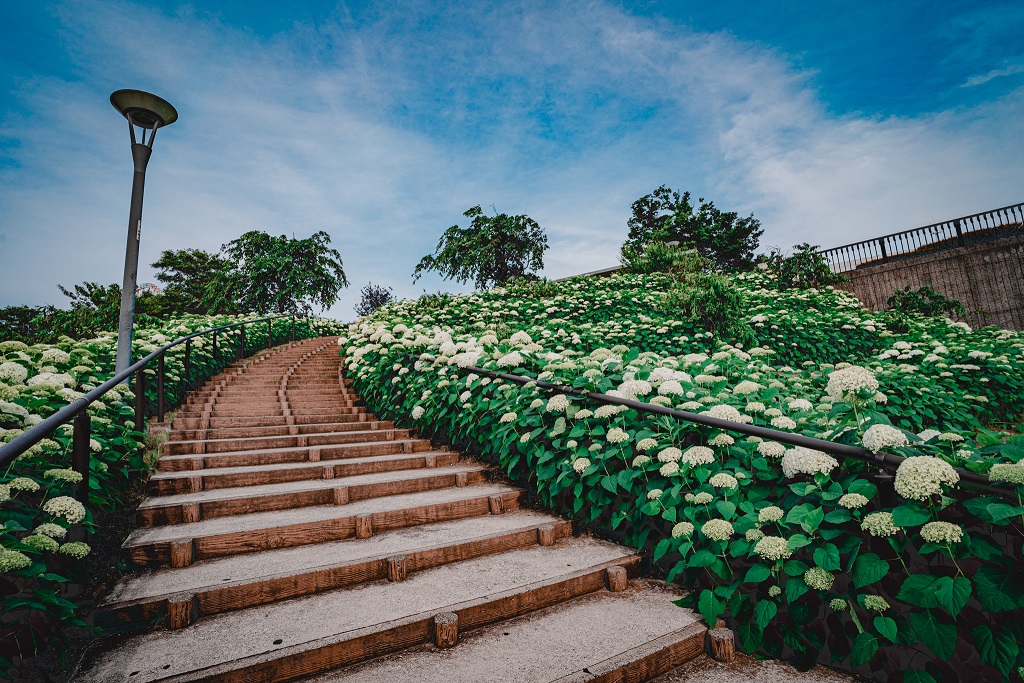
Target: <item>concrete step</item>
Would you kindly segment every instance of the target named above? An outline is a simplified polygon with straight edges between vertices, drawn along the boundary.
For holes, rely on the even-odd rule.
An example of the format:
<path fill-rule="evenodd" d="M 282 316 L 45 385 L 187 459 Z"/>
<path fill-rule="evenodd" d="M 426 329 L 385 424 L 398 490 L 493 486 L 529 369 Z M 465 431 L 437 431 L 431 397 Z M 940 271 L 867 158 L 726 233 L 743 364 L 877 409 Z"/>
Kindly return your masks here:
<path fill-rule="evenodd" d="M 443 488 L 472 485 L 484 480 L 484 466 L 475 463 L 444 467 L 424 468 L 367 474 L 333 479 L 314 479 L 274 484 L 215 489 L 206 491 L 148 498 L 141 503 L 136 512 L 136 526 L 143 527 L 190 522 L 232 515 L 322 505 L 333 505 L 346 500 L 350 502 L 372 498 Z"/>
<path fill-rule="evenodd" d="M 635 568 L 641 559 L 620 546 L 591 539 L 567 539 L 551 547 L 531 547 L 446 565 L 412 574 L 403 582 L 375 582 L 213 616 L 185 628 L 140 635 L 125 640 L 84 666 L 76 680 L 82 683 L 150 683 L 154 681 L 284 681 L 355 663 L 427 642 L 432 638 L 432 621 L 440 613 L 454 613 L 465 632 L 604 589 L 609 567 Z M 416 679 L 416 672 L 411 671 L 400 680 Z"/>
<path fill-rule="evenodd" d="M 603 590 L 523 616 L 466 633 L 452 650 L 428 645 L 308 679 L 307 683 L 389 683 L 414 678 L 419 683 L 476 683 L 480 681 L 521 681 L 533 683 L 577 683 L 601 681 L 645 681 L 704 654 L 705 627 L 694 612 L 672 604 L 685 594 L 680 590 L 655 581 L 634 580 L 626 590 L 617 593 Z"/>
<path fill-rule="evenodd" d="M 230 451 L 208 454 L 164 455 L 157 462 L 158 472 L 181 471 L 191 471 L 224 467 L 231 467 L 278 464 L 292 462 L 303 462 L 404 453 L 414 453 L 431 449 L 428 439 L 397 438 L 398 433 L 406 430 L 375 430 L 371 431 L 347 433 L 359 435 L 360 441 L 349 443 L 270 448 L 258 450 Z M 395 437 L 389 440 L 388 435 Z"/>
<path fill-rule="evenodd" d="M 172 425 L 173 430 L 216 428 L 232 428 L 254 426 L 297 425 L 361 421 L 376 421 L 376 417 L 373 413 L 361 412 L 337 415 L 292 417 L 291 421 L 283 415 L 239 417 L 226 418 L 220 417 L 210 418 L 208 426 L 204 426 L 205 420 L 198 416 L 178 417 L 173 420 Z"/>
<path fill-rule="evenodd" d="M 114 632 L 145 629 L 152 626 L 181 627 L 180 623 L 167 621 L 167 604 L 183 593 L 195 596 L 196 618 L 386 578 L 389 558 L 403 557 L 406 573 L 422 571 L 441 565 L 514 549 L 552 542 L 571 535 L 571 523 L 536 511 L 515 510 L 503 515 L 487 515 L 394 530 L 372 535 L 369 539 L 345 540 L 201 561 L 184 568 L 149 570 L 125 577 L 112 591 L 96 614 L 95 625 Z M 540 528 L 549 530 L 546 537 L 541 534 Z"/>
<path fill-rule="evenodd" d="M 314 446 L 410 438 L 410 431 L 406 429 L 373 429 L 375 423 L 351 423 L 364 426 L 362 430 L 354 429 L 322 432 L 316 431 L 292 435 L 234 437 L 236 438 L 168 441 L 163 444 L 162 451 L 164 455 L 184 455 L 250 451 L 255 450 L 307 446 Z"/>
<path fill-rule="evenodd" d="M 152 495 L 167 495 L 197 492 L 207 490 L 270 484 L 304 480 L 329 479 L 380 472 L 454 465 L 459 459 L 459 454 L 447 451 L 427 450 L 418 453 L 381 455 L 366 457 L 299 462 L 175 472 L 158 472 L 151 477 L 148 483 L 148 492 Z"/>
<path fill-rule="evenodd" d="M 368 422 L 348 421 L 350 422 L 327 423 L 308 425 L 274 425 L 259 427 L 245 427 L 204 430 L 174 430 L 168 433 L 168 441 L 191 441 L 290 435 L 293 429 L 295 434 L 329 433 L 337 432 L 387 429 L 393 429 L 395 425 L 390 421 L 380 421 Z"/>
<path fill-rule="evenodd" d="M 122 545 L 133 563 L 142 566 L 186 566 L 198 560 L 276 548 L 296 546 L 368 535 L 375 529 L 379 531 L 488 514 L 518 508 L 519 490 L 496 484 L 477 485 L 369 499 L 343 505 L 330 505 L 244 514 L 173 525 L 136 529 Z"/>

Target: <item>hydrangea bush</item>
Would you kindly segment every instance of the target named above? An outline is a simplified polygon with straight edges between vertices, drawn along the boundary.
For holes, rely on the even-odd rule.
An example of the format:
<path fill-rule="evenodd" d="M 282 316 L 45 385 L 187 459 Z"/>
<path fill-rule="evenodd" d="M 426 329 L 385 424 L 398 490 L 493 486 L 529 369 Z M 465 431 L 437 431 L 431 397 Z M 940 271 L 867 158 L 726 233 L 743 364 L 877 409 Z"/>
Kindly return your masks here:
<path fill-rule="evenodd" d="M 77 622 L 74 603 L 60 596 L 60 585 L 72 578 L 81 579 L 81 561 L 91 552 L 88 543 L 70 538 L 84 535 L 83 528 L 94 529 L 94 511 L 112 512 L 123 505 L 133 478 L 150 467 L 144 460 L 143 436 L 134 423 L 134 394 L 128 385 L 118 385 L 88 407 L 91 420 L 89 499 L 88 509 L 73 497 L 73 487 L 82 477 L 70 468 L 73 426 L 67 423 L 0 472 L 0 642 L 0 677 L 12 655 L 31 654 L 58 620 Z M 15 341 L 0 341 L 0 443 L 8 442 L 80 396 L 112 377 L 116 350 L 116 332 L 85 340 L 61 339 L 58 343 L 29 345 Z M 166 321 L 158 328 L 136 328 L 133 342 L 133 357 L 139 358 L 182 335 L 259 316 L 188 316 Z M 219 371 L 237 356 L 237 346 L 221 334 L 219 360 L 215 360 L 209 338 L 193 338 L 188 382 L 199 382 Z M 179 345 L 165 359 L 165 400 L 168 408 L 178 403 L 183 396 L 184 349 Z M 309 318 L 296 321 L 296 333 L 299 338 L 337 333 L 343 327 L 335 322 Z M 247 328 L 247 349 L 266 346 L 267 328 L 262 324 Z M 155 379 L 147 383 L 147 403 L 156 403 L 155 369 L 144 371 Z M 278 341 L 286 338 L 289 323 L 281 322 L 274 335 Z"/>
<path fill-rule="evenodd" d="M 657 275 L 586 278 L 451 297 L 443 308 L 421 300 L 391 304 L 350 327 L 341 349 L 357 390 L 373 409 L 487 457 L 550 505 L 650 553 L 670 578 L 693 588 L 691 603 L 710 624 L 723 616 L 735 625 L 742 647 L 811 664 L 819 659 L 877 678 L 925 681 L 1009 678 L 1024 662 L 1024 572 L 1019 567 L 1024 529 L 1024 438 L 1011 435 L 1024 407 L 1022 335 L 1002 329 L 970 330 L 960 323 L 922 319 L 904 333 L 890 332 L 849 294 L 834 289 L 777 291 L 763 274 L 738 276 L 759 345 L 742 348 L 676 321 L 660 304 L 672 280 Z M 471 365 L 607 394 L 906 456 L 895 475 L 857 461 L 613 405 L 596 403 L 470 373 Z M 980 491 L 963 486 L 957 469 L 989 474 L 1000 490 Z"/>

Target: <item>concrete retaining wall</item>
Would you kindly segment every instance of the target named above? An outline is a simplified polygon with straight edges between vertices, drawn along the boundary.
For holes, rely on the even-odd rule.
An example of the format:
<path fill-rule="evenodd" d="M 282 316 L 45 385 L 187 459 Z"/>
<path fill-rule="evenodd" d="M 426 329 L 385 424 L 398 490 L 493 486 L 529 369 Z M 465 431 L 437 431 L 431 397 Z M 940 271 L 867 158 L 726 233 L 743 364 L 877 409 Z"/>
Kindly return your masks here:
<path fill-rule="evenodd" d="M 1016 330 L 1024 330 L 1024 235 L 1017 235 L 988 242 L 861 267 L 844 274 L 851 279 L 843 288 L 854 293 L 865 306 L 873 310 L 885 310 L 887 298 L 896 290 L 909 286 L 914 289 L 927 285 L 943 295 L 960 301 L 969 311 L 964 320 L 973 326 L 994 325 Z"/>

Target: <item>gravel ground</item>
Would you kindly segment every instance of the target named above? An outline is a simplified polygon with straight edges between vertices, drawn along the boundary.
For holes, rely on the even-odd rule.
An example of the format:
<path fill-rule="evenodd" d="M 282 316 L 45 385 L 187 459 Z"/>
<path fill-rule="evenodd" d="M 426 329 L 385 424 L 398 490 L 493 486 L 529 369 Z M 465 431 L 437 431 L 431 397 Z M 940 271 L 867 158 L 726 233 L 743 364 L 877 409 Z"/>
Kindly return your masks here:
<path fill-rule="evenodd" d="M 723 664 L 706 657 L 700 657 L 660 677 L 653 679 L 652 683 L 849 683 L 853 683 L 861 679 L 820 666 L 806 672 L 800 672 L 787 663 L 775 660 L 760 660 L 738 653 L 732 664 Z"/>

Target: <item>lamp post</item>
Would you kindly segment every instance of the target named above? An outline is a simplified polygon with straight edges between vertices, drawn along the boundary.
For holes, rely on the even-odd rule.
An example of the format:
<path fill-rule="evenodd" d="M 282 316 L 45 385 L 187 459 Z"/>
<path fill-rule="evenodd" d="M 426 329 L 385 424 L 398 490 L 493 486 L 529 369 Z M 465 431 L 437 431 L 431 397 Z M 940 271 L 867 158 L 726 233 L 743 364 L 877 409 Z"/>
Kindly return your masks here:
<path fill-rule="evenodd" d="M 119 373 L 131 364 L 132 338 L 140 238 L 145 173 L 158 127 L 171 125 L 179 117 L 173 106 L 160 97 L 138 90 L 119 90 L 110 95 L 110 102 L 128 121 L 132 144 L 134 171 L 120 309 L 115 373 Z M 137 139 L 135 129 L 137 125 L 141 130 L 141 138 Z"/>

